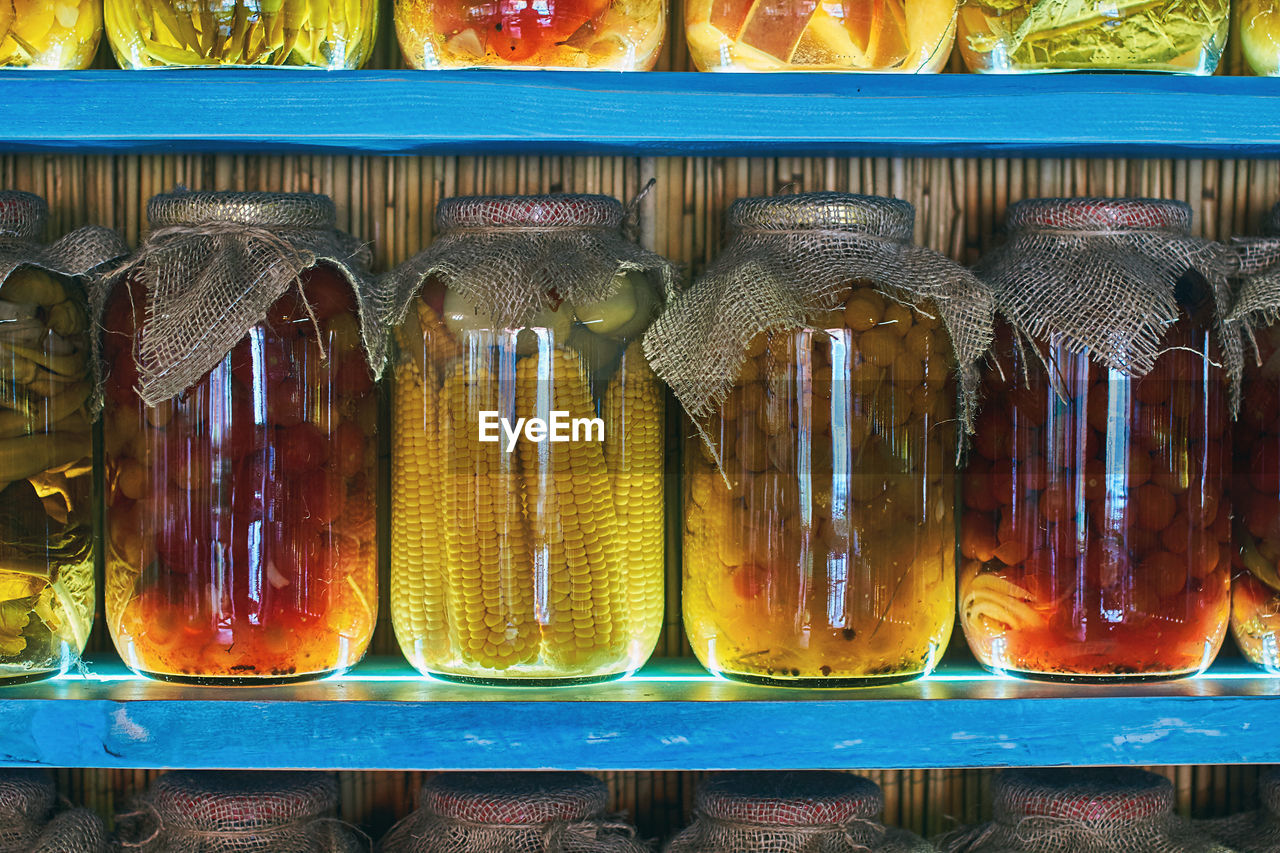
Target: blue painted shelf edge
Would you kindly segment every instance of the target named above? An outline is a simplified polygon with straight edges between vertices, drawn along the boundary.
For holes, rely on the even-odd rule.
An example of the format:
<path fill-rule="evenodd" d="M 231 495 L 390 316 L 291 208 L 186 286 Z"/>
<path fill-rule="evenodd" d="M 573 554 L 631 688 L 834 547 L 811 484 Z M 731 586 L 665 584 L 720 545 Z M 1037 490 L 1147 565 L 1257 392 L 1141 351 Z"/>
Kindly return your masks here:
<path fill-rule="evenodd" d="M 463 72 L 364 71 L 329 72 L 294 69 L 58 72 L 0 71 L 0 150 L 84 153 L 152 153 L 260 151 L 386 154 L 512 154 L 1034 156 L 1089 155 L 1280 157 L 1280 81 L 1266 78 L 1072 74 L 1008 77 L 975 75 L 606 73 L 478 70 Z"/>
<path fill-rule="evenodd" d="M 0 690 L 0 766 L 389 769 L 544 769 L 649 770 L 857 768 L 1264 763 L 1280 762 L 1279 680 L 1237 664 L 1217 665 L 1202 677 L 1179 682 L 1101 687 L 1039 684 L 1001 679 L 967 668 L 944 669 L 925 680 L 885 688 L 832 691 L 768 689 L 714 679 L 688 660 L 656 661 L 632 678 L 610 684 L 571 688 L 476 688 L 420 679 L 401 661 L 374 658 L 346 676 L 312 684 L 256 689 L 207 689 L 155 683 L 130 675 L 117 661 L 89 661 L 89 674 Z"/>

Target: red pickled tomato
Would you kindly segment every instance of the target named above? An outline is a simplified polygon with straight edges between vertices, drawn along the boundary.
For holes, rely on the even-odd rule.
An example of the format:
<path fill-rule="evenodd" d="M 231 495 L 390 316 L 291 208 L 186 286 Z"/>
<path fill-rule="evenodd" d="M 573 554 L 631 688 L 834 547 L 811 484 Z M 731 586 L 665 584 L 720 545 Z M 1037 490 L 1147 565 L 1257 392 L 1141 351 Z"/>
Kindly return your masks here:
<path fill-rule="evenodd" d="M 299 276 L 303 284 L 303 291 L 316 319 L 323 322 L 341 313 L 355 313 L 357 309 L 354 293 L 350 284 L 336 269 L 323 264 L 305 271 Z"/>
<path fill-rule="evenodd" d="M 340 358 L 334 371 L 334 388 L 338 395 L 347 398 L 356 398 L 363 397 L 373 389 L 373 381 L 372 374 L 362 353 L 348 353 Z"/>
<path fill-rule="evenodd" d="M 288 498 L 292 506 L 285 509 L 289 512 L 299 513 L 301 518 L 322 526 L 327 526 L 333 523 L 342 513 L 345 500 L 345 483 L 339 475 L 325 470 L 320 470 L 305 474 L 292 480 Z"/>
<path fill-rule="evenodd" d="M 999 545 L 994 524 L 989 515 L 977 512 L 966 512 L 962 520 L 960 542 L 961 552 L 964 557 L 985 563 L 991 560 Z"/>
<path fill-rule="evenodd" d="M 211 550 L 213 540 L 211 510 L 197 502 L 179 499 L 168 506 L 165 516 L 156 519 L 158 532 L 155 537 L 156 552 L 170 572 L 184 574 L 205 572 L 211 564 L 212 555 Z"/>
<path fill-rule="evenodd" d="M 278 513 L 276 505 L 282 492 L 282 483 L 274 449 L 262 449 L 251 453 L 241 460 L 237 468 L 232 493 L 232 508 L 236 524 L 265 519 Z"/>
<path fill-rule="evenodd" d="M 329 451 L 329 443 L 324 434 L 312 423 L 303 422 L 290 427 L 277 429 L 275 443 L 279 455 L 281 470 L 290 475 L 306 473 L 322 467 L 327 462 Z"/>
<path fill-rule="evenodd" d="M 329 452 L 333 470 L 345 477 L 352 477 L 364 470 L 367 441 L 363 431 L 355 424 L 349 421 L 344 421 L 334 430 L 330 440 Z"/>
<path fill-rule="evenodd" d="M 272 334 L 266 334 L 259 330 L 254 330 L 236 345 L 231 354 L 231 368 L 233 378 L 245 389 L 251 390 L 257 387 L 269 388 L 293 375 L 292 351 L 287 342 Z M 262 376 L 255 375 L 253 355 L 255 345 L 262 350 Z"/>
<path fill-rule="evenodd" d="M 297 380 L 287 379 L 267 391 L 267 418 L 270 424 L 283 427 L 296 426 L 304 420 L 308 396 L 306 389 Z"/>
<path fill-rule="evenodd" d="M 1274 440 L 1264 440 L 1256 443 L 1250 456 L 1248 477 L 1250 485 L 1256 491 L 1272 495 L 1280 495 L 1280 445 Z"/>
<path fill-rule="evenodd" d="M 136 389 L 139 381 L 139 375 L 131 347 L 122 345 L 111 360 L 104 386 L 105 393 L 110 400 L 121 405 L 137 405 Z"/>

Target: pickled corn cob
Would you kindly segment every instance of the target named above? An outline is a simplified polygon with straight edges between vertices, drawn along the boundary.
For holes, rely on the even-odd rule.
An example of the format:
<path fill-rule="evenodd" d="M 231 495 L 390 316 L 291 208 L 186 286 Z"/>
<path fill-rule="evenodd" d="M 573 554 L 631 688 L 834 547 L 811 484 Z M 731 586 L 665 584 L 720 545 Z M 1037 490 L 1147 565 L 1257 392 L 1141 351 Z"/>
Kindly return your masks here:
<path fill-rule="evenodd" d="M 440 512 L 444 471 L 439 440 L 439 419 L 433 365 L 417 360 L 424 351 L 420 341 L 403 340 L 408 323 L 396 332 L 403 358 L 396 373 L 393 406 L 394 476 L 392 498 L 391 604 L 394 629 L 410 649 L 423 645 L 438 650 L 447 642 L 447 626 L 443 576 L 445 558 L 441 535 L 446 526 Z"/>
<path fill-rule="evenodd" d="M 545 576 L 544 600 L 539 602 L 539 620 L 543 627 L 544 654 L 548 660 L 567 666 L 583 665 L 598 658 L 615 658 L 628 641 L 627 595 L 622 570 L 622 550 L 602 447 L 589 441 L 559 443 L 522 441 L 518 444 L 524 505 L 530 528 L 537 573 Z M 550 354 L 540 353 L 524 358 L 517 367 L 516 409 L 518 417 L 550 419 L 553 410 L 567 411 L 571 419 L 595 417 L 595 410 L 588 379 L 576 353 L 559 347 Z"/>
<path fill-rule="evenodd" d="M 531 564 L 527 537 L 518 503 L 519 493 L 514 461 L 498 443 L 481 443 L 477 430 L 480 411 L 501 411 L 499 379 L 486 369 L 469 370 L 464 360 L 447 373 L 441 392 L 443 447 L 447 448 L 444 496 L 444 533 L 449 577 L 448 614 L 463 661 L 499 670 L 537 658 L 538 638 L 534 612 L 534 590 L 524 569 Z"/>
<path fill-rule="evenodd" d="M 619 532 L 623 547 L 629 597 L 628 613 L 636 624 L 655 634 L 661 625 L 664 611 L 664 452 L 663 448 L 664 400 L 661 388 L 644 358 L 640 343 L 628 346 L 620 369 L 609 385 L 604 398 L 603 413 L 605 424 L 604 461 L 611 477 Z"/>

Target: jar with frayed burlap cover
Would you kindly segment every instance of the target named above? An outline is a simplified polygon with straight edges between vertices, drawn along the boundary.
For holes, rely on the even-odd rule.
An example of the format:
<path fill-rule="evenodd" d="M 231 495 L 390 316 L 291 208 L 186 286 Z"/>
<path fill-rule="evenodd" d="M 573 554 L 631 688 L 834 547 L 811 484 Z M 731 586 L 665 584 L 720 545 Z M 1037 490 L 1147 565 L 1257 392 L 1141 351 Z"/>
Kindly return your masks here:
<path fill-rule="evenodd" d="M 398 296 L 391 318 L 396 345 L 392 399 L 391 615 L 396 637 L 407 659 L 422 673 L 473 683 L 582 683 L 612 679 L 640 668 L 655 646 L 663 620 L 665 394 L 641 352 L 640 338 L 675 285 L 675 267 L 631 240 L 631 212 L 618 201 L 602 194 L 452 198 L 442 202 L 436 211 L 437 240 L 388 276 Z M 531 432 L 499 443 L 485 438 L 486 425 L 547 425 L 556 417 L 594 426 L 542 441 Z"/>
<path fill-rule="evenodd" d="M 338 786 L 333 776 L 315 773 L 205 771 L 173 771 L 158 778 L 147 792 L 133 801 L 133 811 L 117 816 L 117 836 L 123 849 L 154 853 L 366 853 L 371 846 L 363 832 L 333 817 L 338 805 Z"/>
<path fill-rule="evenodd" d="M 932 849 L 924 840 L 908 832 L 886 826 L 879 820 L 884 807 L 882 791 L 873 781 L 857 775 L 824 771 L 798 772 L 739 772 L 719 774 L 702 783 L 697 792 L 694 823 L 669 842 L 665 853 L 926 853 Z"/>
<path fill-rule="evenodd" d="M 607 814 L 608 790 L 602 781 L 586 774 L 571 772 L 522 773 L 444 773 L 428 781 L 422 788 L 418 809 L 395 826 L 379 843 L 379 853 L 648 853 L 650 846 L 636 839 L 634 829 L 617 815 Z"/>
<path fill-rule="evenodd" d="M 88 226 L 72 231 L 51 244 L 43 244 L 48 217 L 48 206 L 42 197 L 19 191 L 0 191 L 0 283 L 15 270 L 24 266 L 33 266 L 61 276 L 78 277 L 87 275 L 107 263 L 127 255 L 127 247 L 117 233 L 105 227 Z"/>
<path fill-rule="evenodd" d="M 1003 770 L 993 781 L 993 821 L 948 833 L 935 842 L 942 853 L 1229 853 L 1228 849 L 1211 840 L 1201 829 L 1173 812 L 1173 787 L 1167 778 L 1135 768 L 1090 769 L 1052 769 Z"/>
<path fill-rule="evenodd" d="M 71 808 L 57 813 L 58 796 L 52 780 L 47 773 L 34 770 L 10 770 L 0 772 L 0 853 L 106 853 L 108 842 L 106 831 L 100 818 L 85 809 Z"/>
<path fill-rule="evenodd" d="M 1280 853 L 1280 768 L 1270 767 L 1261 772 L 1258 782 L 1259 809 L 1223 818 L 1203 821 L 1199 823 L 1200 828 L 1208 835 L 1237 853 Z"/>

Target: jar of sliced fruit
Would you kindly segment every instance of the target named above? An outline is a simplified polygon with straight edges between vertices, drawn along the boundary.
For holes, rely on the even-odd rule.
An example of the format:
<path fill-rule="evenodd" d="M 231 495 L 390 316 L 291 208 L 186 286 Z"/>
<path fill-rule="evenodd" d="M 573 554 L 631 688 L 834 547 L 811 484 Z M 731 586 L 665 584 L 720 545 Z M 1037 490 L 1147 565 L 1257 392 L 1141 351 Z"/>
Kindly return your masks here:
<path fill-rule="evenodd" d="M 373 381 L 383 353 L 362 248 L 334 228 L 334 208 L 325 196 L 182 192 L 154 198 L 147 208 L 152 231 L 107 301 L 102 321 L 106 403 L 107 615 L 112 637 L 127 666 L 156 678 L 203 683 L 273 683 L 317 677 L 349 667 L 361 658 L 372 634 L 377 608 L 375 516 L 377 404 Z"/>
<path fill-rule="evenodd" d="M 371 55 L 378 28 L 379 2 L 372 0 L 104 0 L 106 28 L 112 51 L 122 68 L 229 66 L 304 66 L 333 69 L 353 69 L 361 67 Z"/>
<path fill-rule="evenodd" d="M 422 672 L 461 681 L 535 683 L 583 682 L 617 677 L 642 666 L 656 643 L 664 612 L 664 397 L 637 341 L 659 309 L 673 276 L 671 265 L 622 237 L 623 207 L 611 197 L 573 195 L 450 199 L 437 209 L 438 242 L 394 273 L 404 298 L 395 332 L 398 347 L 393 402 L 391 608 L 396 635 L 407 658 Z"/>
<path fill-rule="evenodd" d="M 38 245 L 48 215 L 44 200 L 25 193 L 5 192 L 0 193 L 0 683 L 37 679 L 67 670 L 85 647 L 95 614 L 93 519 L 92 365 L 86 292 L 77 276 L 127 252 L 122 241 L 107 229 L 82 229 L 49 246 Z"/>
<path fill-rule="evenodd" d="M 103 0 L 3 0 L 0 4 L 0 67 L 77 70 L 88 68 L 96 55 L 103 28 Z"/>
<path fill-rule="evenodd" d="M 1179 202 L 1144 200 L 1043 200 L 1018 203 L 1009 211 L 1010 242 L 984 261 L 978 272 L 994 288 L 1001 318 L 965 478 L 961 536 L 960 615 L 970 646 L 981 663 L 996 671 L 1042 679 L 1078 681 L 1150 680 L 1190 675 L 1208 666 L 1221 646 L 1227 623 L 1232 507 L 1226 489 L 1230 460 L 1230 379 L 1239 376 L 1242 349 L 1238 330 L 1223 320 L 1228 298 L 1221 247 L 1189 237 L 1191 210 Z"/>
<path fill-rule="evenodd" d="M 697 69 L 705 71 L 857 70 L 874 71 L 936 72 L 947 62 L 954 38 L 958 0 L 851 0 L 815 3 L 807 0 L 688 0 L 685 8 L 687 45 Z"/>
<path fill-rule="evenodd" d="M 846 686 L 907 680 L 929 672 L 946 647 L 954 621 L 954 469 L 957 439 L 956 367 L 968 378 L 990 335 L 990 299 L 975 279 L 952 261 L 913 245 L 914 209 L 904 201 L 831 193 L 736 201 L 729 213 L 730 243 L 701 279 L 673 301 L 644 342 L 659 375 L 670 384 L 692 419 L 685 448 L 683 598 L 685 630 L 698 658 L 714 672 L 745 681 L 801 686 Z"/>
<path fill-rule="evenodd" d="M 476 67 L 517 67 L 625 71 L 651 70 L 657 61 L 667 26 L 668 0 L 565 0 L 553 3 L 493 3 L 480 0 L 394 0 L 394 16 L 401 49 L 407 63 L 418 69 L 452 69 Z"/>

